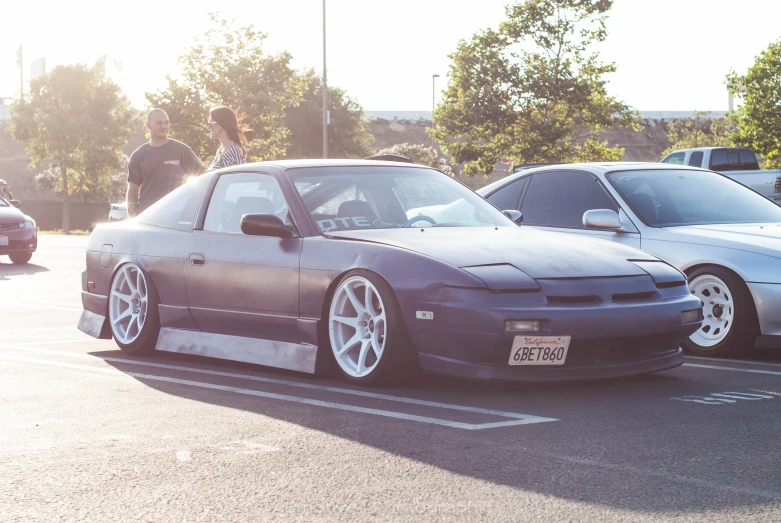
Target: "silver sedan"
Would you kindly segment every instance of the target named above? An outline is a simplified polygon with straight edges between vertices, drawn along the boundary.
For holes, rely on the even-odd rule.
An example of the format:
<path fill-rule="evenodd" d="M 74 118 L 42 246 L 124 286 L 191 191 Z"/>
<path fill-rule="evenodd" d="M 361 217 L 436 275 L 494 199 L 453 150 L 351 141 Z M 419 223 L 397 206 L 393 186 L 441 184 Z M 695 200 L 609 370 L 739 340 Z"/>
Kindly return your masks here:
<path fill-rule="evenodd" d="M 606 163 L 562 165 L 527 169 L 480 189 L 479 193 L 500 209 L 522 211 L 518 221 L 527 226 L 566 233 L 591 236 L 640 248 L 673 264 L 686 274 L 692 291 L 705 305 L 703 327 L 688 339 L 684 347 L 693 354 L 717 356 L 732 355 L 752 347 L 781 349 L 781 208 L 761 195 L 718 173 L 693 168 L 655 164 Z"/>

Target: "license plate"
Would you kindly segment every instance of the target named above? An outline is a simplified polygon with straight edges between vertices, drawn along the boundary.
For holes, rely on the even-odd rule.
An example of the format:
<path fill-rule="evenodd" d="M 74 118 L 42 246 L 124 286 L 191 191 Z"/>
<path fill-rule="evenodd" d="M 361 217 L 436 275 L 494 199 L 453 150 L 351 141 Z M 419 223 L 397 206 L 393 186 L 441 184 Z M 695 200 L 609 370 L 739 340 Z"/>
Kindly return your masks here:
<path fill-rule="evenodd" d="M 7 236 L 0 236 L 0 246 L 6 246 L 9 244 Z"/>
<path fill-rule="evenodd" d="M 510 355 L 509 361 L 509 365 L 564 365 L 569 345 L 571 340 L 571 336 L 515 336 Z"/>

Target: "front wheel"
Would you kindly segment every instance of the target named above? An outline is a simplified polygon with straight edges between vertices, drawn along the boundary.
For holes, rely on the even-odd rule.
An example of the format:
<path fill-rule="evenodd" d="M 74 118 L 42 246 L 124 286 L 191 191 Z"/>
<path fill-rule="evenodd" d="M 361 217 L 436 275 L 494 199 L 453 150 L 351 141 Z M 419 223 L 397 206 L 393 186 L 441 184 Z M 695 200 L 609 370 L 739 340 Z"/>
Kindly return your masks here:
<path fill-rule="evenodd" d="M 112 281 L 109 299 L 109 318 L 112 334 L 117 344 L 122 350 L 131 354 L 149 354 L 155 349 L 160 330 L 160 324 L 158 308 L 159 301 L 151 279 L 145 271 L 133 263 L 129 263 L 119 268 Z"/>
<path fill-rule="evenodd" d="M 758 331 L 758 325 L 753 300 L 744 282 L 736 275 L 722 268 L 714 266 L 706 266 L 693 271 L 689 276 L 690 291 L 703 302 L 704 321 L 701 328 L 684 342 L 684 349 L 695 355 L 719 357 L 744 353 L 753 348 Z"/>
<path fill-rule="evenodd" d="M 334 358 L 342 374 L 351 382 L 366 385 L 396 380 L 400 373 L 406 373 L 402 366 L 409 347 L 405 346 L 407 339 L 402 316 L 390 287 L 383 279 L 368 271 L 356 270 L 346 274 L 337 286 L 331 302 L 328 319 L 330 342 Z"/>
<path fill-rule="evenodd" d="M 31 259 L 33 253 L 27 252 L 14 252 L 10 254 L 9 253 L 9 257 L 14 264 L 27 264 Z"/>

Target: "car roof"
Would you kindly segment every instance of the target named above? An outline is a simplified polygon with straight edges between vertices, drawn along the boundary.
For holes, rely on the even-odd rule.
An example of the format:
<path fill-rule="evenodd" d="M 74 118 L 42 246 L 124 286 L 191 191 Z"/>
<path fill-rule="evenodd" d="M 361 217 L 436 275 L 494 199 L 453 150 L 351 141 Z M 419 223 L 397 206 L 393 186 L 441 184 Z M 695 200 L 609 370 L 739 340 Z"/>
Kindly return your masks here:
<path fill-rule="evenodd" d="M 477 190 L 479 194 L 484 195 L 493 191 L 506 184 L 522 177 L 529 176 L 535 173 L 550 171 L 571 170 L 580 170 L 603 175 L 612 172 L 637 171 L 644 170 L 683 170 L 702 171 L 703 169 L 694 167 L 653 162 L 593 162 L 587 163 L 556 164 L 537 168 L 531 168 L 510 175 Z"/>
<path fill-rule="evenodd" d="M 754 152 L 749 148 L 745 147 L 731 146 L 712 146 L 710 147 L 702 147 L 681 149 L 675 150 L 667 155 L 672 154 L 685 152 L 700 151 L 704 152 L 719 149 L 744 150 Z"/>
<path fill-rule="evenodd" d="M 284 170 L 298 168 L 321 167 L 384 167 L 407 168 L 421 168 L 435 170 L 434 168 L 424 165 L 394 161 L 369 160 L 361 159 L 297 159 L 295 160 L 275 160 L 251 163 L 234 166 L 221 170 L 221 172 L 246 171 L 249 168 L 257 169 L 272 168 L 280 169 Z"/>

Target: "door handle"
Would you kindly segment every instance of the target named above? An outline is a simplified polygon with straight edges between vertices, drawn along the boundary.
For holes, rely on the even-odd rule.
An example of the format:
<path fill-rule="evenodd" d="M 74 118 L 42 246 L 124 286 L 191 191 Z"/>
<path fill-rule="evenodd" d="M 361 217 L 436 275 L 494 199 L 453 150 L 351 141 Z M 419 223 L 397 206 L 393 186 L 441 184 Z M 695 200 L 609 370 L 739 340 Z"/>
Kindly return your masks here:
<path fill-rule="evenodd" d="M 205 265 L 205 258 L 203 254 L 197 253 L 192 253 L 189 258 L 191 266 L 192 265 L 201 266 Z"/>

